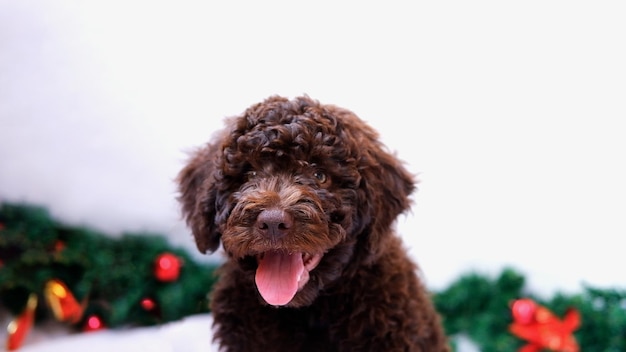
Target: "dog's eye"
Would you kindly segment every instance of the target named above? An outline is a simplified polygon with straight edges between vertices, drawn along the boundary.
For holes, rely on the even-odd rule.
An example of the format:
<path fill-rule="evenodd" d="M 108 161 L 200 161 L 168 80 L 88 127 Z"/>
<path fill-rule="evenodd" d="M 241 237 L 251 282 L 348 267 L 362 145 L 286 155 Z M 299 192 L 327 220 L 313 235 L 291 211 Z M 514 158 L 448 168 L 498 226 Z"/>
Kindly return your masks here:
<path fill-rule="evenodd" d="M 247 179 L 249 180 L 255 178 L 257 176 L 257 172 L 255 171 L 248 171 L 246 174 Z"/>
<path fill-rule="evenodd" d="M 316 171 L 313 175 L 319 182 L 320 183 L 324 183 L 327 181 L 327 177 L 326 174 L 320 171 Z"/>

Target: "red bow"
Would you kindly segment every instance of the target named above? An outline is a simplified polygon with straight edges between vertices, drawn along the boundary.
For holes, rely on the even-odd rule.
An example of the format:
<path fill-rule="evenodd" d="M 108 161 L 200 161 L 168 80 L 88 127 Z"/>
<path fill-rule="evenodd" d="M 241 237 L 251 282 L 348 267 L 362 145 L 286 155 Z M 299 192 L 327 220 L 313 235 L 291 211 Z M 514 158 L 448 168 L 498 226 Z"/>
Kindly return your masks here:
<path fill-rule="evenodd" d="M 557 352 L 579 352 L 579 347 L 573 333 L 581 324 L 581 318 L 579 312 L 573 309 L 569 309 L 562 320 L 555 316 L 551 311 L 529 299 L 517 299 L 511 304 L 511 308 L 514 321 L 509 327 L 510 332 L 519 337 L 529 342 L 526 345 L 520 348 L 519 352 L 537 352 L 546 349 Z"/>

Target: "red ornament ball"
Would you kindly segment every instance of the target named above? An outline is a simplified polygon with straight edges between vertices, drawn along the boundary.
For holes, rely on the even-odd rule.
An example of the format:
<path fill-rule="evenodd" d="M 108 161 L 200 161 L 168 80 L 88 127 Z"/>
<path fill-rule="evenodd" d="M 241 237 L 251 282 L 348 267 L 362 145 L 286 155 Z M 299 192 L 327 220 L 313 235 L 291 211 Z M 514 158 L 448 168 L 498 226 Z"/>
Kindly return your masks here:
<path fill-rule="evenodd" d="M 518 299 L 513 302 L 511 309 L 514 320 L 518 323 L 523 324 L 529 324 L 533 322 L 535 318 L 535 314 L 537 310 L 537 304 L 533 300 L 529 299 Z"/>
<path fill-rule="evenodd" d="M 182 262 L 178 257 L 173 254 L 169 253 L 165 253 L 158 255 L 155 261 L 154 274 L 158 281 L 167 282 L 172 282 L 178 280 L 180 273 Z"/>
<path fill-rule="evenodd" d="M 66 245 L 63 241 L 59 240 L 57 240 L 54 245 L 54 251 L 55 253 L 59 253 L 63 251 L 66 247 Z"/>
<path fill-rule="evenodd" d="M 145 298 L 141 300 L 140 304 L 143 309 L 147 311 L 152 311 L 156 306 L 156 304 L 154 300 L 150 298 Z"/>
<path fill-rule="evenodd" d="M 87 332 L 100 330 L 104 328 L 105 328 L 105 326 L 100 317 L 96 315 L 90 315 L 85 322 L 84 326 L 83 327 L 83 331 Z"/>

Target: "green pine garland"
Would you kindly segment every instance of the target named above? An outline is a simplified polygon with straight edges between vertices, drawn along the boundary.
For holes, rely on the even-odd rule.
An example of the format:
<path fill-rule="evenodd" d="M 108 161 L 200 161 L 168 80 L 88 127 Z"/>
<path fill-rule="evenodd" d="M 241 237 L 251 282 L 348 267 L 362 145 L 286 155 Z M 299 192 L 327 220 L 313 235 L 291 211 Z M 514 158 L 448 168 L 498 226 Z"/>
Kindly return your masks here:
<path fill-rule="evenodd" d="M 150 325 L 172 321 L 192 314 L 208 312 L 207 295 L 215 279 L 213 273 L 214 265 L 200 264 L 195 261 L 184 250 L 170 246 L 164 236 L 143 233 L 125 234 L 119 238 L 112 238 L 90 229 L 66 226 L 52 219 L 45 209 L 29 205 L 3 204 L 0 209 L 0 304 L 16 315 L 22 311 L 31 292 L 40 296 L 37 314 L 38 321 L 51 316 L 50 310 L 41 303 L 45 285 L 48 280 L 57 279 L 65 283 L 78 301 L 88 301 L 83 320 L 75 324 L 77 328 L 83 326 L 85 318 L 92 314 L 98 315 L 109 328 L 125 325 Z M 154 260 L 161 253 L 171 253 L 182 259 L 183 265 L 178 279 L 173 282 L 161 282 L 154 277 Z M 145 310 L 140 303 L 142 299 L 151 299 L 156 305 L 154 310 Z"/>
<path fill-rule="evenodd" d="M 435 305 L 443 317 L 446 330 L 450 336 L 464 334 L 480 347 L 481 352 L 515 351 L 526 343 L 508 332 L 508 326 L 513 322 L 509 304 L 517 298 L 530 298 L 554 312 L 557 316 L 562 317 L 569 307 L 577 309 L 582 317 L 582 325 L 574 334 L 579 344 L 581 351 L 610 352 L 626 351 L 626 290 L 585 287 L 582 293 L 570 295 L 559 293 L 547 300 L 524 290 L 524 277 L 513 269 L 505 268 L 497 278 L 491 279 L 486 275 L 471 273 L 462 276 L 448 288 L 434 295 Z"/>
<path fill-rule="evenodd" d="M 112 238 L 87 228 L 66 226 L 52 219 L 44 208 L 22 204 L 2 204 L 0 208 L 0 304 L 17 316 L 23 308 L 30 293 L 42 294 L 45 283 L 52 278 L 62 280 L 79 300 L 85 299 L 88 303 L 85 315 L 97 314 L 108 327 L 158 324 L 178 319 L 192 314 L 208 312 L 207 295 L 215 281 L 214 265 L 196 263 L 185 250 L 171 247 L 162 235 L 141 233 Z M 446 332 L 453 338 L 461 334 L 470 338 L 483 352 L 515 351 L 526 343 L 508 332 L 508 327 L 512 320 L 510 304 L 515 298 L 530 297 L 560 316 L 570 307 L 576 308 L 582 315 L 582 326 L 574 333 L 582 351 L 626 351 L 626 290 L 585 287 L 583 293 L 568 295 L 559 293 L 547 300 L 524 290 L 525 278 L 513 269 L 506 268 L 495 278 L 473 272 L 463 275 L 446 289 L 433 293 L 435 305 L 442 316 Z M 175 254 L 185 262 L 179 277 L 175 282 L 161 282 L 155 279 L 153 269 L 154 259 L 163 252 Z M 157 305 L 157 311 L 147 311 L 138 303 L 145 298 L 151 298 Z M 37 322 L 48 318 L 52 315 L 44 304 L 39 304 L 37 314 Z M 76 323 L 77 329 L 85 322 Z"/>

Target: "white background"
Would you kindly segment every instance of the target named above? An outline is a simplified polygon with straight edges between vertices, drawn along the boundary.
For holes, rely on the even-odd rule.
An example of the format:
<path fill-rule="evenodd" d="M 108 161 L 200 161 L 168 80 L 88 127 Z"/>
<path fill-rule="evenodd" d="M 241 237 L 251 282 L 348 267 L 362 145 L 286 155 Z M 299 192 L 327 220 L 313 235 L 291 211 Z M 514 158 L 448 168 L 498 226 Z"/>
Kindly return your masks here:
<path fill-rule="evenodd" d="M 226 116 L 237 115 L 250 105 L 275 94 L 293 97 L 305 93 L 316 99 L 349 108 L 378 129 L 384 141 L 421 180 L 412 212 L 399 220 L 398 227 L 432 289 L 442 289 L 469 269 L 495 274 L 509 264 L 526 275 L 530 290 L 550 294 L 556 290 L 579 292 L 581 284 L 626 287 L 623 237 L 626 233 L 626 5 L 621 1 L 542 1 L 332 2 L 53 1 L 0 1 L 0 201 L 28 201 L 48 207 L 56 218 L 72 224 L 94 227 L 112 235 L 125 231 L 148 231 L 171 235 L 172 241 L 196 251 L 190 235 L 179 217 L 173 180 L 186 158 L 186 152 L 207 141 Z"/>

